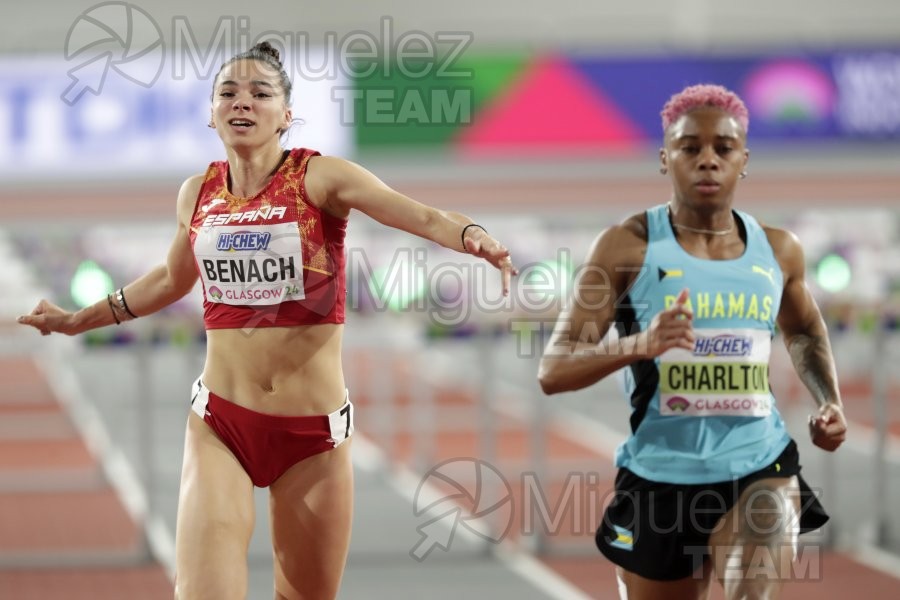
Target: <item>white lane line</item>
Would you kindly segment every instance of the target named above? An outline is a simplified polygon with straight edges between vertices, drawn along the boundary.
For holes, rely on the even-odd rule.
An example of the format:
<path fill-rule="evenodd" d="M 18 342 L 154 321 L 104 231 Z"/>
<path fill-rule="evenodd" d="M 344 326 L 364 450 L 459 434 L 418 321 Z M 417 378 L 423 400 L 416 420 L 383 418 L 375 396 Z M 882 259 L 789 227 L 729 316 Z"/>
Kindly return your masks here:
<path fill-rule="evenodd" d="M 103 472 L 135 523 L 142 528 L 150 552 L 163 567 L 174 582 L 175 558 L 174 538 L 160 518 L 153 518 L 148 513 L 148 499 L 140 479 L 136 472 L 121 450 L 113 443 L 96 406 L 89 401 L 84 393 L 74 370 L 64 356 L 65 352 L 61 344 L 56 344 L 44 353 L 35 356 L 34 360 L 39 370 L 44 376 L 54 396 L 66 409 L 93 456 L 100 462 Z"/>
<path fill-rule="evenodd" d="M 501 542 L 493 556 L 510 570 L 555 600 L 590 600 L 590 597 L 538 560 L 507 542 Z M 354 435 L 354 465 L 367 472 L 379 472 L 388 477 L 392 487 L 413 506 L 417 493 L 425 493 L 426 497 L 440 498 L 445 495 L 435 487 L 422 482 L 421 476 L 414 473 L 402 465 L 392 465 L 380 448 L 371 442 L 363 435 L 357 432 Z M 477 545 L 486 543 L 484 539 L 462 527 L 456 527 L 455 534 L 465 537 L 468 542 Z"/>

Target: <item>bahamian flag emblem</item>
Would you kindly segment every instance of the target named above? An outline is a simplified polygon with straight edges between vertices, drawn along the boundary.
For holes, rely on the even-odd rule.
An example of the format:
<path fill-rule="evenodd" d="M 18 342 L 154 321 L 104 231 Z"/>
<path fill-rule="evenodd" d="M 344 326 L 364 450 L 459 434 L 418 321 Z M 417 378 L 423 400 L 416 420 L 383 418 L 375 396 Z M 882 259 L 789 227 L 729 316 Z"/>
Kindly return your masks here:
<path fill-rule="evenodd" d="M 610 546 L 629 551 L 633 551 L 634 538 L 633 534 L 630 530 L 614 525 L 612 527 L 616 537 L 608 542 Z"/>
<path fill-rule="evenodd" d="M 683 270 L 679 269 L 664 269 L 660 267 L 658 268 L 658 272 L 659 282 L 668 277 L 674 278 L 683 276 Z"/>

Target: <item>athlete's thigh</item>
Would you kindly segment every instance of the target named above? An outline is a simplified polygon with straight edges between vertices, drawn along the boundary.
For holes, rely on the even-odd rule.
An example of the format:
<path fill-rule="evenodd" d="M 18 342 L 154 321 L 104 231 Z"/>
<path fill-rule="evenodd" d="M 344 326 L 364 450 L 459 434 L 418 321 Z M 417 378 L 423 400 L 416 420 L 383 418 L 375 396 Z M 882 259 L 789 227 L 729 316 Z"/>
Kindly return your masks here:
<path fill-rule="evenodd" d="M 270 486 L 270 508 L 277 597 L 291 600 L 332 599 L 337 595 L 349 546 L 353 504 L 353 477 L 350 438 L 332 450 L 309 457 L 294 465 Z"/>
<path fill-rule="evenodd" d="M 763 587 L 773 594 L 789 574 L 799 532 L 799 516 L 800 502 L 798 481 L 796 477 L 766 478 L 755 481 L 743 490 L 735 506 L 723 516 L 710 538 L 710 550 L 716 574 L 728 594 L 730 588 L 750 586 L 760 591 Z"/>
<path fill-rule="evenodd" d="M 709 561 L 704 561 L 703 565 L 690 577 L 672 581 L 661 581 L 645 578 L 617 566 L 617 575 L 620 599 L 625 600 L 705 600 L 708 596 L 712 567 Z"/>
<path fill-rule="evenodd" d="M 205 423 L 191 411 L 188 419 L 176 530 L 176 596 L 179 600 L 224 599 L 245 599 L 247 591 L 247 551 L 254 524 L 253 486 L 247 474 L 231 452 Z"/>

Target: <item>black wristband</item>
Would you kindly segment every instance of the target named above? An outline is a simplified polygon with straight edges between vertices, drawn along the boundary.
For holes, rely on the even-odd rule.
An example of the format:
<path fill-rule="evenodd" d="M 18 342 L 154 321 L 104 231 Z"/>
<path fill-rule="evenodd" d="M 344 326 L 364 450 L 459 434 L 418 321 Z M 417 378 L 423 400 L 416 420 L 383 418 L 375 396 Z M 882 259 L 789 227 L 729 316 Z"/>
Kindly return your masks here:
<path fill-rule="evenodd" d="M 474 223 L 470 223 L 463 228 L 461 234 L 461 241 L 464 251 L 466 250 L 465 241 L 465 234 L 467 230 L 471 227 L 476 227 L 482 230 L 486 235 L 487 233 L 485 228 L 478 224 Z"/>

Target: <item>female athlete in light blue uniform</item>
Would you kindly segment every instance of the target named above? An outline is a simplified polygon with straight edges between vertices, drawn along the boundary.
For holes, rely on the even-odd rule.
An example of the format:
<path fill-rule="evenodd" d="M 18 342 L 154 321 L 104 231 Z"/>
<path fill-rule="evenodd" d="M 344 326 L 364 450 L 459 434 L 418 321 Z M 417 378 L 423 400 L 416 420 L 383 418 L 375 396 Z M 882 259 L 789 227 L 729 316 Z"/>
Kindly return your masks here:
<path fill-rule="evenodd" d="M 599 234 L 577 284 L 573 306 L 561 314 L 541 363 L 539 378 L 545 393 L 582 389 L 624 367 L 632 407 L 631 436 L 618 448 L 616 493 L 597 532 L 597 546 L 616 566 L 623 599 L 705 599 L 714 571 L 729 598 L 777 597 L 795 555 L 798 534 L 821 526 L 828 517 L 801 477 L 797 449 L 787 432 L 767 383 L 770 346 L 777 323 L 798 373 L 819 407 L 809 422 L 813 443 L 831 452 L 844 441 L 846 429 L 827 332 L 820 313 L 806 285 L 803 252 L 795 237 L 787 231 L 760 225 L 753 217 L 732 208 L 737 182 L 746 176 L 748 113 L 738 96 L 717 85 L 692 86 L 673 96 L 662 111 L 665 146 L 660 150 L 661 172 L 671 178 L 674 192 L 669 202 L 633 216 Z M 613 323 L 619 336 L 599 343 Z"/>

